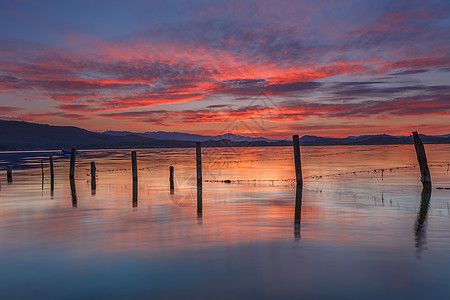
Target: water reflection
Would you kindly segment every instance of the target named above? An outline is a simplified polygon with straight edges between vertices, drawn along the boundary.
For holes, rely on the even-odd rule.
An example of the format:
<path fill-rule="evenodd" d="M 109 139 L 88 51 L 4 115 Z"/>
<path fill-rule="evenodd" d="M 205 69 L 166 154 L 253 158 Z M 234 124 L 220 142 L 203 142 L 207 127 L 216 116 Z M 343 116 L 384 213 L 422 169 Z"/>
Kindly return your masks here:
<path fill-rule="evenodd" d="M 197 216 L 200 220 L 202 217 L 202 187 L 201 183 L 197 185 Z"/>
<path fill-rule="evenodd" d="M 74 178 L 70 178 L 71 198 L 72 196 L 72 207 L 77 207 L 77 198 L 76 191 L 75 180 Z"/>
<path fill-rule="evenodd" d="M 420 208 L 415 225 L 415 230 L 416 252 L 417 258 L 421 258 L 422 252 L 427 249 L 426 246 L 426 238 L 427 216 L 429 208 L 430 201 L 431 195 L 431 187 L 427 186 L 422 189 L 421 197 L 421 201 Z"/>
<path fill-rule="evenodd" d="M 132 203 L 132 207 L 137 207 L 138 205 L 138 181 L 134 179 L 133 180 L 133 192 Z"/>
<path fill-rule="evenodd" d="M 297 242 L 301 239 L 301 213 L 302 199 L 303 185 L 301 184 L 297 184 L 296 188 L 295 209 L 294 231 L 294 237 Z"/>
<path fill-rule="evenodd" d="M 32 297 L 14 297 L 17 285 L 25 286 L 39 277 L 42 292 L 64 298 L 69 291 L 55 292 L 55 286 L 72 287 L 73 298 L 85 298 L 84 290 L 91 290 L 93 277 L 102 278 L 104 283 L 92 290 L 98 298 L 114 298 L 114 293 L 133 290 L 132 296 L 144 298 L 151 294 L 175 298 L 182 293 L 188 297 L 207 297 L 216 287 L 223 299 L 238 298 L 238 293 L 253 298 L 261 297 L 276 298 L 295 297 L 301 288 L 307 298 L 330 298 L 337 295 L 347 298 L 357 298 L 356 292 L 377 297 L 394 298 L 403 295 L 425 295 L 437 286 L 442 295 L 448 294 L 448 285 L 445 281 L 450 260 L 449 218 L 436 213 L 428 216 L 434 232 L 427 231 L 426 261 L 419 260 L 413 255 L 406 255 L 417 236 L 418 246 L 426 240 L 424 226 L 430 199 L 423 192 L 421 209 L 411 210 L 411 203 L 418 200 L 418 191 L 409 187 L 417 178 L 415 168 L 384 173 L 384 182 L 370 174 L 308 179 L 295 190 L 287 183 L 263 184 L 257 183 L 225 184 L 205 182 L 205 191 L 196 187 L 194 149 L 158 149 L 140 150 L 140 175 L 139 208 L 130 209 L 129 197 L 137 205 L 137 182 L 130 192 L 130 175 L 129 150 L 112 151 L 110 155 L 96 161 L 102 183 L 96 194 L 96 201 L 92 201 L 90 183 L 86 180 L 90 162 L 97 151 L 83 152 L 78 156 L 76 178 L 78 186 L 71 198 L 80 199 L 80 209 L 69 209 L 67 179 L 69 160 L 60 158 L 55 161 L 55 189 L 53 202 L 40 194 L 41 180 L 40 157 L 26 162 L 34 167 L 28 170 L 17 169 L 14 185 L 6 185 L 5 168 L 0 193 L 0 255 L 2 259 L 0 289 L 7 299 Z M 256 179 L 285 179 L 294 177 L 291 147 L 244 148 L 238 155 L 227 148 L 220 149 L 220 157 L 208 155 L 209 149 L 205 149 L 204 161 L 205 179 L 215 178 L 233 181 Z M 417 164 L 410 145 L 395 148 L 337 147 L 305 148 L 305 156 L 320 155 L 304 161 L 305 176 L 337 173 Z M 433 191 L 433 207 L 439 212 L 449 208 L 447 190 Z M 177 164 L 177 194 L 167 193 L 168 164 Z M 432 169 L 435 182 L 443 185 L 448 182 L 447 165 Z M 436 163 L 447 160 L 450 146 L 439 146 L 433 157 Z M 180 287 L 166 295 L 175 277 Z M 223 282 L 237 292 L 232 294 L 223 293 Z M 292 226 L 292 203 L 295 194 L 294 230 Z M 306 289 L 323 291 L 319 296 L 308 294 Z M 202 196 L 208 213 L 202 218 Z M 382 203 L 386 206 L 373 205 L 374 195 Z M 154 285 L 145 284 L 148 277 L 157 280 Z M 116 276 L 125 272 L 131 281 Z M 353 154 L 321 155 L 352 151 Z M 302 202 L 303 191 L 308 201 Z M 278 154 L 274 164 L 274 148 Z M 197 203 L 197 219 L 194 214 Z M 153 218 L 147 218 L 150 210 Z M 74 181 L 70 188 L 75 191 Z"/>

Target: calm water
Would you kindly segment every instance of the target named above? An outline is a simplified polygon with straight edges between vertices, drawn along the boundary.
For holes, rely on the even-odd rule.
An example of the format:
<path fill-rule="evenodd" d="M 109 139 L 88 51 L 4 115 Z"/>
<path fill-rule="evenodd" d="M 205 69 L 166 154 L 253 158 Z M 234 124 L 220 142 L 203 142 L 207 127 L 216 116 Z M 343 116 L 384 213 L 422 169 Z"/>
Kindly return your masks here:
<path fill-rule="evenodd" d="M 278 299 L 283 297 L 348 299 L 377 298 L 447 299 L 450 294 L 450 145 L 425 145 L 433 182 L 431 194 L 423 193 L 413 145 L 302 147 L 301 152 L 305 181 L 302 194 L 297 194 L 297 202 L 301 204 L 301 225 L 294 225 L 296 189 L 291 180 L 294 176 L 292 147 L 240 148 L 203 148 L 203 167 L 202 214 L 197 214 L 197 196 L 195 172 L 195 149 L 138 149 L 139 182 L 137 202 L 133 207 L 130 150 L 106 150 L 78 151 L 75 184 L 71 187 L 68 176 L 69 157 L 65 157 L 56 152 L 0 152 L 0 293 L 2 299 L 110 299 L 115 298 Z M 97 164 L 97 190 L 91 191 L 89 170 L 91 160 Z M 55 191 L 51 193 L 48 158 L 52 154 L 55 159 Z M 168 181 L 170 164 L 175 167 L 175 192 L 170 194 Z M 13 165 L 13 184 L 6 183 L 6 167 L 9 163 Z M 41 177 L 40 160 L 44 160 L 44 182 Z"/>

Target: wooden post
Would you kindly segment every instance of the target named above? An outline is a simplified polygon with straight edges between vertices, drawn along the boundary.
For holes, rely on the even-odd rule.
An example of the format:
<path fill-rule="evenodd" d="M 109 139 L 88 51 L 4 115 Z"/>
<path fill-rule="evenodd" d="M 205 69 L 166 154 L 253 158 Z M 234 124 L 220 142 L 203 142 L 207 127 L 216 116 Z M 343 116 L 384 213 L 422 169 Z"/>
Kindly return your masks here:
<path fill-rule="evenodd" d="M 55 190 L 54 189 L 54 171 L 53 158 L 54 157 L 50 156 L 50 166 L 51 182 L 51 191 Z"/>
<path fill-rule="evenodd" d="M 431 178 L 430 173 L 427 162 L 427 159 L 423 143 L 422 142 L 419 135 L 418 134 L 416 130 L 414 133 L 413 131 L 414 142 L 417 158 L 420 167 L 421 175 L 421 181 L 424 187 L 431 187 Z"/>
<path fill-rule="evenodd" d="M 7 182 L 10 183 L 12 182 L 12 167 L 13 166 L 9 165 L 7 167 Z"/>
<path fill-rule="evenodd" d="M 174 167 L 172 166 L 171 165 L 169 169 L 170 173 L 169 181 L 170 183 L 170 190 L 173 191 L 174 189 Z"/>
<path fill-rule="evenodd" d="M 76 152 L 75 148 L 73 148 L 71 149 L 70 160 L 70 171 L 69 178 L 74 178 L 75 168 L 75 160 Z"/>
<path fill-rule="evenodd" d="M 299 184 L 303 184 L 302 173 L 301 162 L 300 151 L 299 140 L 299 136 L 297 135 L 293 135 L 293 142 L 294 154 L 295 170 L 297 186 Z"/>
<path fill-rule="evenodd" d="M 136 151 L 132 151 L 131 153 L 132 161 L 132 176 L 133 180 L 137 180 L 138 175 L 137 170 L 137 160 Z"/>
<path fill-rule="evenodd" d="M 201 153 L 201 144 L 200 142 L 196 142 L 196 160 L 197 178 L 197 186 L 202 185 L 202 172 Z"/>
<path fill-rule="evenodd" d="M 138 193 L 138 179 L 137 164 L 137 160 L 136 151 L 132 151 L 131 153 L 132 161 L 132 168 L 133 188 L 133 192 L 132 205 L 133 207 L 137 207 Z"/>
<path fill-rule="evenodd" d="M 92 161 L 91 164 L 91 190 L 96 190 L 96 169 L 95 162 Z"/>

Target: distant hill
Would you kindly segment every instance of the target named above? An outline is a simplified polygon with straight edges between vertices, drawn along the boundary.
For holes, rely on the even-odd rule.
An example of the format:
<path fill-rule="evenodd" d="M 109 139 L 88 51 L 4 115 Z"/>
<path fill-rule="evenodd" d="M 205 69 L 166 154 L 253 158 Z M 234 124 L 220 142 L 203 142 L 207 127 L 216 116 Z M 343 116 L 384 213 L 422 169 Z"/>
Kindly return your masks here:
<path fill-rule="evenodd" d="M 262 137 L 256 137 L 258 138 L 236 135 L 229 133 L 221 135 L 216 136 L 212 136 L 192 134 L 187 133 L 175 132 L 166 132 L 162 131 L 152 132 L 136 133 L 125 131 L 107 131 L 103 133 L 105 134 L 115 136 L 123 136 L 131 134 L 134 134 L 142 136 L 159 140 L 170 140 L 189 141 L 202 142 L 210 140 L 229 140 L 235 142 L 249 142 L 258 141 L 273 142 L 277 142 L 277 140 L 272 140 Z"/>
<path fill-rule="evenodd" d="M 121 148 L 146 148 L 195 147 L 195 142 L 200 141 L 206 147 L 224 147 L 231 146 L 235 147 L 262 146 L 288 146 L 293 144 L 290 140 L 272 140 L 261 137 L 256 138 L 230 134 L 215 136 L 207 136 L 176 132 L 154 132 L 136 133 L 124 131 L 110 131 L 103 133 L 94 132 L 71 126 L 56 126 L 18 121 L 8 121 L 0 120 L 0 150 L 35 150 L 58 149 L 68 149 L 74 147 L 78 149 Z M 394 144 L 413 144 L 412 136 L 371 135 L 353 136 L 345 138 L 330 138 L 305 135 L 299 139 L 302 146 L 332 145 L 371 145 Z M 424 143 L 450 143 L 450 134 L 435 136 L 420 135 Z"/>
<path fill-rule="evenodd" d="M 25 150 L 74 148 L 83 149 L 110 148 L 137 148 L 160 147 L 182 147 L 186 146 L 186 142 L 174 141 L 164 141 L 143 137 L 135 134 L 131 134 L 120 136 L 112 136 L 100 133 L 96 133 L 75 127 L 69 126 L 55 126 L 25 122 L 13 121 L 0 121 L 0 150 Z M 191 142 L 189 146 L 193 146 L 195 142 Z"/>

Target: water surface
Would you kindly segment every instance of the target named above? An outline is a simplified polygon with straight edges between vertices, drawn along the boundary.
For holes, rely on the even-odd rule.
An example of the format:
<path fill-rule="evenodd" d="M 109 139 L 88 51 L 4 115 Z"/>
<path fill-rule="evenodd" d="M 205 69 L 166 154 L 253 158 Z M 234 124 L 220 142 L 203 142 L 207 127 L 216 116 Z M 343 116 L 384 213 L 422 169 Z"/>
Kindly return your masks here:
<path fill-rule="evenodd" d="M 133 203 L 130 150 L 100 150 L 78 151 L 74 186 L 69 181 L 69 157 L 60 155 L 58 151 L 34 152 L 0 152 L 0 291 L 5 299 L 151 298 L 245 299 L 250 298 L 271 299 L 285 297 L 361 299 L 366 298 L 446 298 L 450 293 L 450 214 L 449 145 L 425 145 L 433 183 L 431 193 L 423 193 L 413 145 L 389 146 L 345 146 L 301 147 L 304 185 L 301 193 L 296 192 L 292 147 L 224 148 L 203 148 L 203 166 L 202 213 L 198 214 L 195 168 L 195 149 L 137 149 L 139 174 L 137 202 Z M 55 158 L 55 190 L 50 192 L 49 155 Z M 91 190 L 90 161 L 95 161 L 97 168 L 97 189 Z M 169 192 L 169 165 L 175 166 L 175 191 Z M 12 185 L 6 182 L 6 164 L 14 167 Z M 295 200 L 301 212 L 295 225 Z M 41 176 L 41 159 L 44 164 L 44 181 Z"/>

